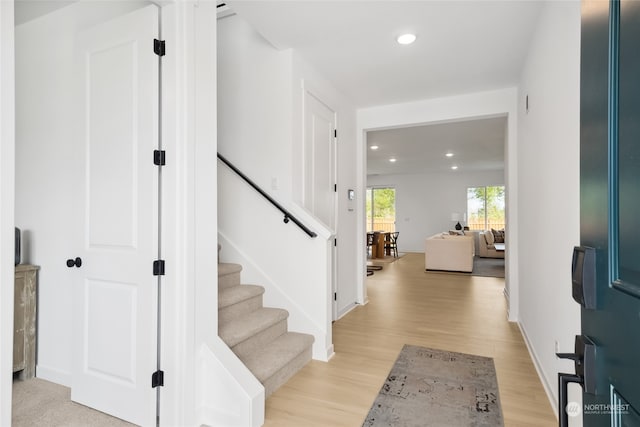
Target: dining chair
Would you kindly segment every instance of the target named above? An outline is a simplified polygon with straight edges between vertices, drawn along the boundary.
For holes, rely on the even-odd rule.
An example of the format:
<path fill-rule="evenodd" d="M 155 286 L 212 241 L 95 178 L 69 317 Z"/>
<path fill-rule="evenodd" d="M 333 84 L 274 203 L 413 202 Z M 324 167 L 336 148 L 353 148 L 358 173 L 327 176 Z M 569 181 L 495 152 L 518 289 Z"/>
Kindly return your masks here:
<path fill-rule="evenodd" d="M 367 253 L 369 257 L 369 252 L 370 248 L 373 248 L 374 242 L 374 233 L 367 232 Z M 373 257 L 373 249 L 371 249 L 371 257 Z"/>
<path fill-rule="evenodd" d="M 385 244 L 385 253 L 387 250 L 391 253 L 393 253 L 394 257 L 397 258 L 398 256 L 397 244 L 397 240 L 399 235 L 399 232 L 394 232 L 389 234 L 389 239 Z"/>

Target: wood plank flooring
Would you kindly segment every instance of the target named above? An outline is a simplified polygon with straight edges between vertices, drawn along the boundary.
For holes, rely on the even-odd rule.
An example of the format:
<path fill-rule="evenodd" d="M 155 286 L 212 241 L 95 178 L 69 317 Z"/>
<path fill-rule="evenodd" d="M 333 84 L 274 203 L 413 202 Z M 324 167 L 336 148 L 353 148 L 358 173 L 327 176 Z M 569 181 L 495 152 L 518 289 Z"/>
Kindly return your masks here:
<path fill-rule="evenodd" d="M 367 278 L 369 303 L 356 308 L 333 325 L 335 355 L 328 363 L 312 361 L 286 384 L 268 398 L 266 405 L 265 426 L 272 427 L 356 427 L 360 426 L 403 345 L 409 344 L 480 355 L 494 358 L 504 419 L 507 427 L 534 427 L 557 426 L 557 421 L 532 362 L 517 325 L 507 321 L 506 302 L 503 295 L 504 279 L 442 273 L 425 273 L 423 254 L 410 253 L 391 264 L 384 264 L 384 269 Z"/>

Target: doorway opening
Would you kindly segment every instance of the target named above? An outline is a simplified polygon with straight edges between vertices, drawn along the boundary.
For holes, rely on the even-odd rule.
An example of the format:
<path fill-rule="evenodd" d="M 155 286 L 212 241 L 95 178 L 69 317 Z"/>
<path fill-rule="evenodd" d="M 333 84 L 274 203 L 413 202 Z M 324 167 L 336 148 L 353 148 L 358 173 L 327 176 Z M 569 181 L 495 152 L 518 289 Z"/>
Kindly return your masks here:
<path fill-rule="evenodd" d="M 515 114 L 510 99 L 505 98 L 503 106 L 477 109 L 476 114 L 469 114 L 464 101 L 455 106 L 464 114 L 458 115 L 454 110 L 447 116 L 424 114 L 421 109 L 415 111 L 416 116 L 424 119 L 419 122 L 405 122 L 403 109 L 395 119 L 388 120 L 389 114 L 378 116 L 374 113 L 360 124 L 362 138 L 359 145 L 360 152 L 363 157 L 363 193 L 369 187 L 393 187 L 404 196 L 396 202 L 396 230 L 404 235 L 399 252 L 424 252 L 424 242 L 427 237 L 452 229 L 452 211 L 462 217 L 467 211 L 467 188 L 494 186 L 504 186 L 504 199 L 505 221 L 511 224 L 509 256 L 506 260 L 504 293 L 509 305 L 509 319 L 516 319 L 517 313 L 518 289 L 509 285 L 517 274 L 517 234 L 515 217 L 517 208 L 511 201 L 510 192 L 514 180 L 509 165 L 514 158 L 515 127 L 511 124 Z M 371 227 L 365 212 L 361 216 L 363 236 Z M 368 298 L 364 276 L 359 285 L 364 301 Z M 368 247 L 363 237 L 363 261 L 367 259 Z M 434 112 L 442 105 L 434 99 Z M 366 213 L 367 207 L 364 200 L 361 207 Z"/>

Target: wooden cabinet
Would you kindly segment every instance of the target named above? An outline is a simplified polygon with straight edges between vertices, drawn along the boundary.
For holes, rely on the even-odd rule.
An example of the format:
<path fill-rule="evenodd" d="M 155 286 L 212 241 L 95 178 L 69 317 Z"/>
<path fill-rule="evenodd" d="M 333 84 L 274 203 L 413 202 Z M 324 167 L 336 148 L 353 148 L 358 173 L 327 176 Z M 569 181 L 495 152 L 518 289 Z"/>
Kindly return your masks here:
<path fill-rule="evenodd" d="M 21 265 L 15 266 L 14 311 L 14 330 L 13 353 L 13 372 L 19 372 L 18 376 L 21 379 L 31 378 L 35 376 L 36 342 L 37 292 L 37 273 L 40 267 L 32 265 Z"/>

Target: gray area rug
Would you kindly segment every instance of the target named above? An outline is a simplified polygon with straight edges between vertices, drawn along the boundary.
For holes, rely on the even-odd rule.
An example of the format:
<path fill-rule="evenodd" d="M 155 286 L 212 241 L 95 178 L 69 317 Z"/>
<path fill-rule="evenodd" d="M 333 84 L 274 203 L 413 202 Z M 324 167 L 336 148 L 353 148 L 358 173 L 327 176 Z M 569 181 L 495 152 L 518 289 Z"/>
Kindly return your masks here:
<path fill-rule="evenodd" d="M 499 399 L 496 375 L 493 359 L 480 356 L 437 350 L 416 346 L 405 345 L 397 359 L 363 423 L 363 427 L 460 427 L 464 426 L 483 427 L 499 427 L 504 425 Z"/>
<path fill-rule="evenodd" d="M 475 276 L 494 277 L 498 277 L 505 278 L 505 260 L 501 258 L 483 258 L 475 256 L 473 262 L 473 270 L 471 274 Z"/>

